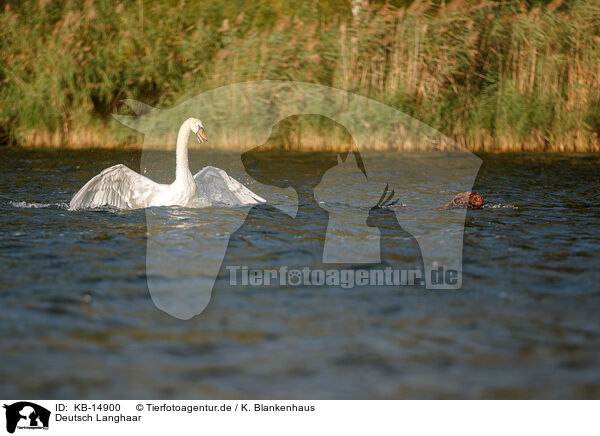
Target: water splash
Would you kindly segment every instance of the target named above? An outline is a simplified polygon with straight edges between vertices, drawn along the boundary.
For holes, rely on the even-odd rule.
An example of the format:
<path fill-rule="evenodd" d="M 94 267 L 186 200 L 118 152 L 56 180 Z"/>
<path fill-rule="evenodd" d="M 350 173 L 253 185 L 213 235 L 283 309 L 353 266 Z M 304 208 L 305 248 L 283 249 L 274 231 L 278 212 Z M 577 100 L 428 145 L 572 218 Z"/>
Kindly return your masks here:
<path fill-rule="evenodd" d="M 484 209 L 519 209 L 519 207 L 515 205 L 511 204 L 493 203 L 486 203 L 481 207 Z"/>
<path fill-rule="evenodd" d="M 48 203 L 43 203 L 20 201 L 15 200 L 11 200 L 7 202 L 12 206 L 18 208 L 38 209 L 41 208 L 56 209 L 67 210 L 69 206 L 68 202 Z"/>

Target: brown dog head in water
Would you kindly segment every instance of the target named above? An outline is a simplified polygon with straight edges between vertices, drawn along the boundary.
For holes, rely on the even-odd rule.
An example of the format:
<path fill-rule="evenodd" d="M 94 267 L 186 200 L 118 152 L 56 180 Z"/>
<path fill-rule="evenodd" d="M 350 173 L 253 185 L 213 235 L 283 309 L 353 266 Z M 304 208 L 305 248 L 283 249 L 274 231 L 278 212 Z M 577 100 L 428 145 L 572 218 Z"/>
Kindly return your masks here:
<path fill-rule="evenodd" d="M 450 202 L 440 207 L 440 209 L 479 209 L 483 207 L 485 201 L 483 196 L 477 192 L 471 191 L 461 193 L 457 194 Z"/>

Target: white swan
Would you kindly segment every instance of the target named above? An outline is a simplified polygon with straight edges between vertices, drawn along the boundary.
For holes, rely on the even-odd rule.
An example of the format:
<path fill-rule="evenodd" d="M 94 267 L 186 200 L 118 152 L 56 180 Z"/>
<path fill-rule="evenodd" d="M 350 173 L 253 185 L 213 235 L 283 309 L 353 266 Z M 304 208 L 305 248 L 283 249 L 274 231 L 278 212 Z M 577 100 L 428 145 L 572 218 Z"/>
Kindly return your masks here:
<path fill-rule="evenodd" d="M 178 133 L 176 149 L 176 178 L 172 184 L 159 184 L 139 174 L 122 164 L 115 165 L 104 170 L 85 184 L 73 197 L 69 206 L 70 210 L 107 206 L 123 209 L 135 209 L 158 206 L 206 207 L 211 205 L 222 204 L 237 206 L 261 203 L 266 201 L 229 176 L 224 170 L 208 166 L 193 176 L 189 169 L 188 158 L 188 140 L 191 131 L 195 134 L 199 142 L 207 141 L 202 122 L 195 118 L 190 118 L 181 125 Z"/>

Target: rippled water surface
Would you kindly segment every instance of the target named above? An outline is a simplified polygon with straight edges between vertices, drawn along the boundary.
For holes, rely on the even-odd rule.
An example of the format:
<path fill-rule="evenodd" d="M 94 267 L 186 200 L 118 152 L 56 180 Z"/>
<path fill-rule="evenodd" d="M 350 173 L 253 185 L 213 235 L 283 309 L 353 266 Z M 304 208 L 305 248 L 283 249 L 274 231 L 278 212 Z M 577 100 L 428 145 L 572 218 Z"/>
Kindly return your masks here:
<path fill-rule="evenodd" d="M 474 187 L 490 201 L 490 207 L 467 213 L 463 255 L 463 288 L 457 291 L 429 291 L 418 288 L 354 288 L 296 287 L 231 290 L 223 280 L 217 283 L 207 311 L 185 322 L 158 310 L 150 298 L 146 269 L 147 219 L 146 211 L 68 211 L 65 204 L 83 184 L 102 169 L 119 162 L 140 170 L 140 152 L 107 150 L 56 151 L 0 148 L 0 355 L 0 398 L 138 398 L 142 397 L 209 398 L 600 398 L 600 155 L 486 154 Z M 233 240 L 228 261 L 267 264 L 319 264 L 307 245 L 283 242 L 308 237 L 323 224 L 318 218 L 300 230 L 266 209 L 253 213 L 253 230 Z M 162 207 L 154 212 L 170 223 L 193 223 L 185 230 L 197 235 L 203 223 L 222 222 L 241 212 L 218 208 L 193 211 Z M 239 156 L 208 151 L 191 155 L 192 166 L 208 163 L 218 166 Z M 389 168 L 403 169 L 401 155 L 380 152 L 381 172 Z M 245 174 L 231 174 L 252 188 L 253 181 Z M 223 236 L 207 230 L 205 245 Z M 152 173 L 157 179 L 168 180 L 168 174 Z"/>

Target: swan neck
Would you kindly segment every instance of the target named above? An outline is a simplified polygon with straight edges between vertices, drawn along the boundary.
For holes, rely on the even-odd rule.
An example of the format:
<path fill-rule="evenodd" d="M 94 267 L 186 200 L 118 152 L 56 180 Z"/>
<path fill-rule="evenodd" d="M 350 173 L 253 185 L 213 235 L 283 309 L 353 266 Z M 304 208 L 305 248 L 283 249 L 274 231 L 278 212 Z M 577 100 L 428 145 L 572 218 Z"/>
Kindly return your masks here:
<path fill-rule="evenodd" d="M 184 181 L 190 177 L 191 177 L 191 173 L 189 169 L 188 154 L 188 142 L 191 129 L 187 121 L 182 124 L 179 130 L 177 139 L 176 150 L 176 181 Z"/>

